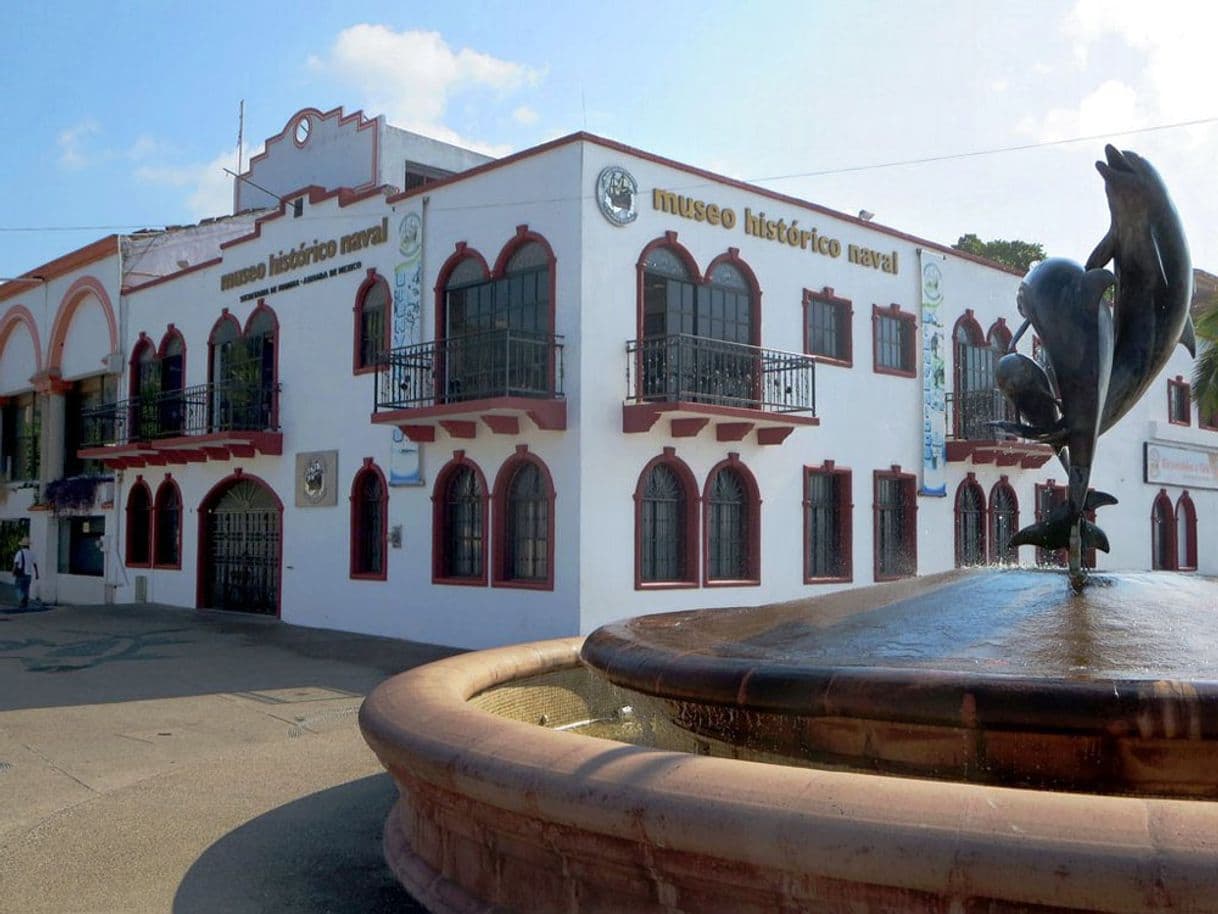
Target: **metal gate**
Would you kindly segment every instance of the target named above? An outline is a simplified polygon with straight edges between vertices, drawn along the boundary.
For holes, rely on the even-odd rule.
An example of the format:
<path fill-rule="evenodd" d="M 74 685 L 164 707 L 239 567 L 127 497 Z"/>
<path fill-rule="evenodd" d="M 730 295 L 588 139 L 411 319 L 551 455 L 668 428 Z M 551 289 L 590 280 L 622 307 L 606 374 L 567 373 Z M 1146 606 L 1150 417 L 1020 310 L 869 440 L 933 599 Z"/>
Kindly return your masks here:
<path fill-rule="evenodd" d="M 250 480 L 240 480 L 225 491 L 207 512 L 203 595 L 206 608 L 270 614 L 277 615 L 280 569 L 281 511 L 274 496 L 264 487 Z"/>

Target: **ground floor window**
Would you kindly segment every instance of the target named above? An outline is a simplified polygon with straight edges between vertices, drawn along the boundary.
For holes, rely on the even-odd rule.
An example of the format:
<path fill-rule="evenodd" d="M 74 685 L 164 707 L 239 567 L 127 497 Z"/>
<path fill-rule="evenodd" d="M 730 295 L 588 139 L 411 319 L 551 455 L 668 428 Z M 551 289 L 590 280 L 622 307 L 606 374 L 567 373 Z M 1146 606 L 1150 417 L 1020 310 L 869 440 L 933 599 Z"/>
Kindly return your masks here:
<path fill-rule="evenodd" d="M 669 447 L 645 467 L 639 478 L 634 496 L 635 510 L 636 587 L 651 585 L 676 585 L 695 586 L 698 578 L 697 535 L 697 493 L 695 481 L 687 466 L 675 454 L 675 449 Z"/>
<path fill-rule="evenodd" d="M 500 539 L 496 551 L 499 558 L 495 580 L 496 584 L 519 584 L 543 587 L 553 586 L 553 511 L 554 493 L 549 474 L 541 463 L 521 447 L 517 456 L 505 463 L 497 478 L 494 500 L 498 520 L 496 534 Z"/>
<path fill-rule="evenodd" d="M 145 567 L 151 562 L 152 499 L 148 486 L 140 479 L 132 488 L 128 497 L 126 509 L 126 565 Z"/>
<path fill-rule="evenodd" d="M 182 511 L 181 496 L 176 484 L 167 478 L 159 487 L 155 501 L 154 522 L 154 563 L 155 567 L 180 568 L 181 562 L 181 521 Z"/>
<path fill-rule="evenodd" d="M 1197 524 L 1196 511 L 1187 489 L 1180 496 L 1175 506 L 1177 557 L 1177 570 L 1197 570 Z"/>
<path fill-rule="evenodd" d="M 739 583 L 759 580 L 759 499 L 755 483 L 745 467 L 733 458 L 712 470 L 708 477 L 705 495 L 706 565 L 706 583 Z"/>
<path fill-rule="evenodd" d="M 486 584 L 487 489 L 480 469 L 459 451 L 454 459 L 438 474 L 433 502 L 433 575 L 436 581 L 447 583 Z"/>
<path fill-rule="evenodd" d="M 820 467 L 807 467 L 805 473 L 805 582 L 848 581 L 852 579 L 851 507 L 851 471 L 837 468 L 830 460 Z"/>
<path fill-rule="evenodd" d="M 370 458 L 366 458 L 363 469 L 358 473 L 353 483 L 350 497 L 351 505 L 351 561 L 350 576 L 356 578 L 385 579 L 387 561 L 387 490 L 383 475 Z"/>
<path fill-rule="evenodd" d="M 104 550 L 105 516 L 96 516 L 63 518 L 59 522 L 58 573 L 65 574 L 102 577 L 104 573 Z"/>
<path fill-rule="evenodd" d="M 957 567 L 985 564 L 987 557 L 986 548 L 985 497 L 984 492 L 971 472 L 957 489 L 955 508 L 955 547 L 956 563 Z"/>
<path fill-rule="evenodd" d="M 1018 562 L 1018 548 L 1010 545 L 1011 539 L 1019 529 L 1018 502 L 1015 492 L 1004 477 L 991 489 L 989 512 L 991 563 L 1012 564 Z"/>
<path fill-rule="evenodd" d="M 917 542 L 915 480 L 912 475 L 901 473 L 899 467 L 894 467 L 889 471 L 876 471 L 874 481 L 874 526 L 875 580 L 888 580 L 917 574 Z"/>

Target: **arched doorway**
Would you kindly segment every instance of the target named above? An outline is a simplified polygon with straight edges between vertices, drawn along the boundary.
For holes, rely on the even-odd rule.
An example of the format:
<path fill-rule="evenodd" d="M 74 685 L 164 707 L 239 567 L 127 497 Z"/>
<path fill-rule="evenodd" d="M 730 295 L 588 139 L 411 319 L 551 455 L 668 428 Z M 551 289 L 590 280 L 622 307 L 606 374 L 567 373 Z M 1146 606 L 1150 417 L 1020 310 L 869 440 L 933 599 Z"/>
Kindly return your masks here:
<path fill-rule="evenodd" d="M 205 499 L 200 508 L 200 554 L 199 606 L 206 608 L 279 615 L 282 520 L 282 504 L 272 490 L 260 480 L 245 475 L 221 482 Z"/>

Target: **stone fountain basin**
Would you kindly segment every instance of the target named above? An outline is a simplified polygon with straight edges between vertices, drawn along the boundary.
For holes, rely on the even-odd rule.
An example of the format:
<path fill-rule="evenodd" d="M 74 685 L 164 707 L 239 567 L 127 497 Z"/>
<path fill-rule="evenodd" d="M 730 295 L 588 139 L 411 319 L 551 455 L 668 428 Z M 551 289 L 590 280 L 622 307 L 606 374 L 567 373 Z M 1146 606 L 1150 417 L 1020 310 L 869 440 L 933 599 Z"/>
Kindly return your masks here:
<path fill-rule="evenodd" d="M 370 693 L 359 714 L 364 737 L 396 782 L 401 796 L 385 822 L 385 858 L 403 885 L 433 914 L 464 912 L 591 912 L 747 914 L 766 912 L 900 912 L 1214 911 L 1218 894 L 1218 803 L 1060 793 L 784 766 L 636 746 L 551 728 L 609 714 L 631 697 L 615 691 L 579 666 L 580 639 L 565 639 L 461 655 L 395 676 Z"/>
<path fill-rule="evenodd" d="M 693 733 L 808 763 L 908 775 L 1063 790 L 1218 799 L 1218 581 L 1198 576 L 1164 574 L 1096 574 L 1082 596 L 1074 595 L 1061 573 L 1030 569 L 959 571 L 788 604 L 644 615 L 600 628 L 586 639 L 582 658 L 605 678 L 621 686 L 664 700 L 667 716 Z"/>

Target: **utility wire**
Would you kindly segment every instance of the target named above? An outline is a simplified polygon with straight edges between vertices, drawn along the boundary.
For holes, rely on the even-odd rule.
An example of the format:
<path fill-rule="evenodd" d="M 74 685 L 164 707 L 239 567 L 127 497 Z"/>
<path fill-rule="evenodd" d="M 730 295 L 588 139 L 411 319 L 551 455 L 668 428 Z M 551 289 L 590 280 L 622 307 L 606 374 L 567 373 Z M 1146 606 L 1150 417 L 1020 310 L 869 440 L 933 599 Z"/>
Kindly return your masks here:
<path fill-rule="evenodd" d="M 756 184 L 801 178 L 821 177 L 971 158 L 1060 146 L 1218 123 L 1218 116 L 1166 124 L 1069 138 L 894 161 L 743 179 L 743 183 Z M 137 230 L 148 227 L 143 224 L 60 226 L 0 226 L 0 233 L 96 231 L 114 231 Z M 557 197 L 475 204 L 460 206 L 434 207 L 432 211 L 453 211 L 496 208 L 546 203 L 559 203 L 592 198 L 588 193 L 569 197 Z M 711 180 L 677 186 L 669 189 L 680 190 L 712 185 Z M 302 219 L 333 220 L 335 216 L 306 216 Z M 363 218 L 363 215 L 351 215 L 353 219 Z"/>

